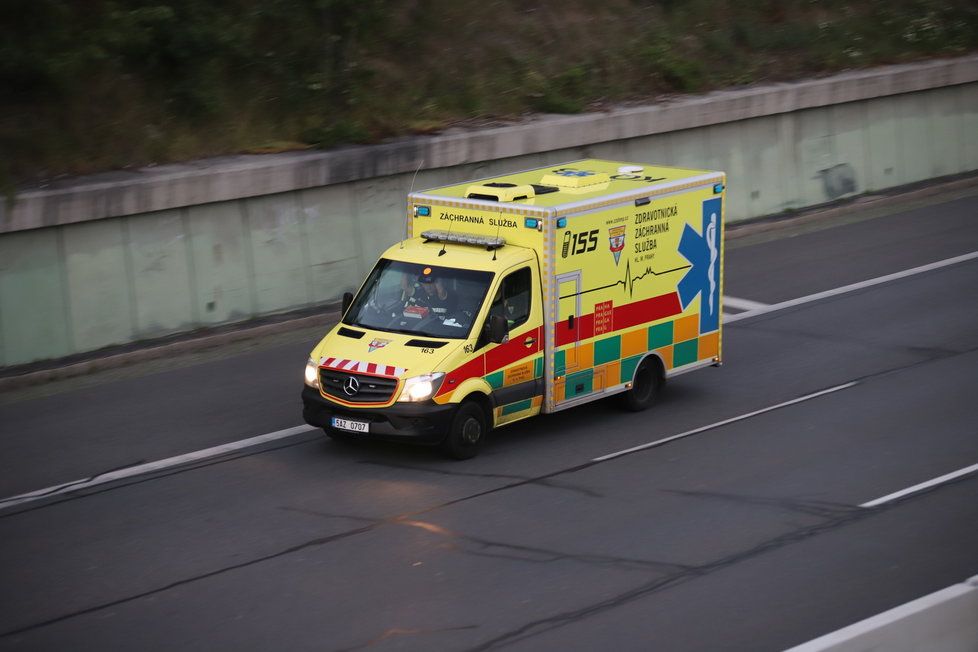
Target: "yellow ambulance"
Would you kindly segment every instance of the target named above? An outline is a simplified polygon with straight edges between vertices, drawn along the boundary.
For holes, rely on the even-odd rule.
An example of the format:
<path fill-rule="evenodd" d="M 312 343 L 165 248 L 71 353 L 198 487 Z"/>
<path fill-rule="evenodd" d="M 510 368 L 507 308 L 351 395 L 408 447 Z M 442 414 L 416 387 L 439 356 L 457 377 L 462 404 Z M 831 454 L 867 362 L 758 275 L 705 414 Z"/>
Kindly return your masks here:
<path fill-rule="evenodd" d="M 305 368 L 304 419 L 336 439 L 373 438 L 441 444 L 449 455 L 464 460 L 477 454 L 491 429 L 543 413 L 554 412 L 618 394 L 628 410 L 649 408 L 666 378 L 721 362 L 724 173 L 599 160 L 583 160 L 410 194 L 407 203 L 407 238 L 386 250 L 357 293 L 344 295 L 342 320 L 314 348 Z"/>

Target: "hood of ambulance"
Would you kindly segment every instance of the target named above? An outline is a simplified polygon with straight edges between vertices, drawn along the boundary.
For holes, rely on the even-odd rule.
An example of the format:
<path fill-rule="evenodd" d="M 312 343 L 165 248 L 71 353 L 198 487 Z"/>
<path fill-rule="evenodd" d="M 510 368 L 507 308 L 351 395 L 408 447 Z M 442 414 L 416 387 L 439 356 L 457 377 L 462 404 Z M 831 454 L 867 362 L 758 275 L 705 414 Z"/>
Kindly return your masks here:
<path fill-rule="evenodd" d="M 370 373 L 402 379 L 434 372 L 448 372 L 452 370 L 444 367 L 446 363 L 451 363 L 469 340 L 465 339 L 442 339 L 377 330 L 356 326 L 345 326 L 339 323 L 321 341 L 312 352 L 312 358 L 322 365 L 358 373 Z M 341 328 L 357 332 L 364 332 L 363 336 L 358 339 L 338 334 Z M 411 339 L 432 343 L 433 347 L 406 346 Z"/>

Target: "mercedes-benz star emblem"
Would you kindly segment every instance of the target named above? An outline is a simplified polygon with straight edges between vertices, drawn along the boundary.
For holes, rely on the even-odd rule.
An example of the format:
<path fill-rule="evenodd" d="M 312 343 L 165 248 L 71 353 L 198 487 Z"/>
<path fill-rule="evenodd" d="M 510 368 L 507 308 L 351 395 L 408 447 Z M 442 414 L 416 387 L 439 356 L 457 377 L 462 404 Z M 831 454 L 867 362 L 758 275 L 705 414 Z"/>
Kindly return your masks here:
<path fill-rule="evenodd" d="M 358 380 L 355 377 L 351 376 L 346 379 L 343 385 L 343 392 L 349 396 L 354 396 L 359 392 L 360 384 Z"/>

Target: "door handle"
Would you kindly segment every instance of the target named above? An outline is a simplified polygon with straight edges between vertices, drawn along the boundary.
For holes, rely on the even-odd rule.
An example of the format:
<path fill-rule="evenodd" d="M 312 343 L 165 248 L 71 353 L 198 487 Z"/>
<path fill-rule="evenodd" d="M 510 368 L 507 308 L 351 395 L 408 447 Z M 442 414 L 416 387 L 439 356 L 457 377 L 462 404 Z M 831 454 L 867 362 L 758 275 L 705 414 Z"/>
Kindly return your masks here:
<path fill-rule="evenodd" d="M 531 346 L 537 342 L 536 338 L 529 336 L 524 340 L 524 346 L 528 346 L 527 347 Z"/>

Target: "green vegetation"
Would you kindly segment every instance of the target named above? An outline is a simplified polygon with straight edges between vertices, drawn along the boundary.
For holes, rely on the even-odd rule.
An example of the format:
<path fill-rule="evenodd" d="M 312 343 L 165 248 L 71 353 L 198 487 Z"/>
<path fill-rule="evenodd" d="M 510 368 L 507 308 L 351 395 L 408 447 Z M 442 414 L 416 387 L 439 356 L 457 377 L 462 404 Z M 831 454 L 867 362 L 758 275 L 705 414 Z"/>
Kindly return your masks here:
<path fill-rule="evenodd" d="M 243 0 L 4 0 L 0 10 L 0 186 L 52 177 L 240 152 L 262 152 L 367 142 L 407 133 L 430 133 L 452 125 L 486 124 L 532 112 L 577 112 L 618 102 L 648 100 L 664 94 L 699 92 L 733 85 L 798 78 L 854 68 L 966 53 L 978 49 L 978 5 L 972 0 L 766 0 L 746 3 L 729 0 L 574 0 L 527 2 L 523 0 L 264 0 L 256 3 Z"/>

